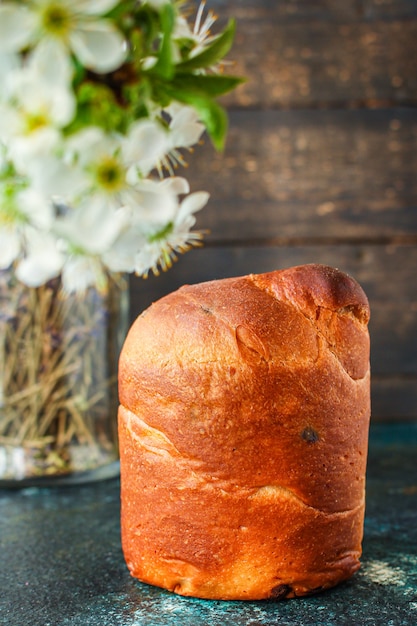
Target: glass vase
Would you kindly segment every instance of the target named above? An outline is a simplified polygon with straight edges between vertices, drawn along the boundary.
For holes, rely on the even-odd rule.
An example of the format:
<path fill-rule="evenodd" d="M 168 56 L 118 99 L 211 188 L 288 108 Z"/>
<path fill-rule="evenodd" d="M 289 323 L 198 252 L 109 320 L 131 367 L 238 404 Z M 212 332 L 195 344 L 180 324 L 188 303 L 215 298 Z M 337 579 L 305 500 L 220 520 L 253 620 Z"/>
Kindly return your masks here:
<path fill-rule="evenodd" d="M 63 292 L 59 278 L 37 288 L 30 288 L 17 281 L 12 270 L 0 271 L 0 487 L 40 486 L 82 482 L 111 477 L 119 473 L 117 431 L 117 378 L 118 356 L 127 331 L 129 302 L 128 282 L 125 276 L 109 276 L 108 288 L 103 292 L 91 287 L 82 294 L 67 295 Z"/>

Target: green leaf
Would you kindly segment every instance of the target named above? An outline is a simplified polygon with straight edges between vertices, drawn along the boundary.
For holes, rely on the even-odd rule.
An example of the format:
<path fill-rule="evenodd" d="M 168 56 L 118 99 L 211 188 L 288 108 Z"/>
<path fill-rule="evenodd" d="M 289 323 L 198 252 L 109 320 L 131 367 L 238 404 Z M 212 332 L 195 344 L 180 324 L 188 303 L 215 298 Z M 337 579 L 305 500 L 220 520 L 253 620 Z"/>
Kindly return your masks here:
<path fill-rule="evenodd" d="M 160 15 L 161 19 L 161 26 L 163 33 L 162 41 L 158 56 L 158 60 L 150 72 L 166 79 L 172 78 L 174 74 L 174 64 L 172 56 L 172 34 L 175 23 L 175 18 L 174 7 L 169 3 L 162 8 Z"/>
<path fill-rule="evenodd" d="M 232 45 L 235 33 L 235 20 L 230 20 L 224 31 L 209 45 L 205 47 L 202 52 L 176 65 L 177 70 L 181 72 L 186 71 L 192 71 L 212 66 L 222 60 L 228 53 Z"/>
<path fill-rule="evenodd" d="M 228 128 L 228 118 L 224 109 L 217 103 L 208 99 L 203 99 L 199 100 L 195 100 L 193 105 L 199 114 L 202 121 L 205 125 L 215 148 L 219 151 L 223 151 L 224 149 L 226 136 Z"/>
<path fill-rule="evenodd" d="M 67 128 L 65 132 L 73 132 L 87 126 L 99 126 L 108 131 L 124 131 L 126 126 L 127 117 L 127 113 L 124 108 L 119 105 L 111 88 L 106 85 L 85 81 L 77 90 L 77 114 L 75 118 Z"/>
<path fill-rule="evenodd" d="M 114 21 L 118 20 L 118 19 L 123 17 L 131 12 L 134 12 L 136 3 L 135 0 L 123 0 L 118 2 L 114 7 L 105 14 L 105 17 Z"/>
<path fill-rule="evenodd" d="M 241 78 L 233 76 L 221 75 L 207 75 L 201 74 L 197 75 L 180 73 L 176 75 L 172 82 L 175 88 L 193 92 L 202 95 L 208 95 L 215 98 L 220 96 L 234 89 L 245 80 Z"/>
<path fill-rule="evenodd" d="M 181 89 L 177 89 L 174 87 L 169 87 L 169 94 L 171 98 L 185 104 L 192 106 L 197 112 L 201 120 L 205 126 L 215 148 L 219 151 L 223 151 L 228 127 L 228 118 L 226 112 L 218 103 L 214 101 L 208 96 L 193 92 L 185 92 Z"/>
<path fill-rule="evenodd" d="M 217 150 L 223 150 L 227 131 L 227 115 L 224 109 L 213 99 L 235 88 L 243 80 L 237 77 L 220 75 L 197 75 L 181 74 L 176 76 L 169 82 L 159 81 L 153 82 L 153 98 L 163 106 L 167 106 L 172 99 L 195 108 L 206 127 L 212 141 Z"/>

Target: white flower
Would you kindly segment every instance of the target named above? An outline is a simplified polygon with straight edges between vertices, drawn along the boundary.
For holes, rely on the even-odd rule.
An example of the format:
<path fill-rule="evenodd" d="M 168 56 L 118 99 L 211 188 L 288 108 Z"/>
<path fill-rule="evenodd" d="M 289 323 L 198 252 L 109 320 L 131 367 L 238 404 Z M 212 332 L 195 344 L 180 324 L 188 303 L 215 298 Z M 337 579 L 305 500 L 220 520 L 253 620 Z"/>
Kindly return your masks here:
<path fill-rule="evenodd" d="M 172 229 L 166 239 L 168 246 L 175 252 L 181 252 L 189 249 L 190 245 L 195 245 L 195 242 L 200 241 L 202 237 L 201 232 L 192 232 L 191 229 L 195 224 L 196 220 L 194 214 L 202 209 L 207 203 L 209 199 L 209 193 L 202 191 L 195 192 L 187 196 L 182 202 L 173 222 Z"/>
<path fill-rule="evenodd" d="M 166 109 L 171 118 L 169 125 L 170 133 L 170 141 L 173 148 L 188 148 L 198 143 L 205 129 L 204 125 L 200 122 L 197 112 L 191 107 L 181 105 L 178 103 L 174 103 Z"/>
<path fill-rule="evenodd" d="M 160 222 L 170 218 L 178 203 L 160 182 L 144 177 L 164 153 L 167 146 L 167 135 L 160 125 L 149 120 L 133 125 L 127 136 L 107 135 L 100 129 L 91 127 L 71 137 L 67 144 L 67 161 L 72 164 L 72 170 L 74 177 L 78 174 L 78 182 L 73 184 L 74 194 L 70 201 L 86 205 L 97 197 L 116 210 L 121 207 L 128 207 L 135 211 L 142 219 Z M 64 185 L 67 173 L 63 168 L 62 173 Z M 55 181 L 60 180 L 60 176 L 55 174 Z"/>
<path fill-rule="evenodd" d="M 46 83 L 53 89 L 59 86 L 68 90 L 71 89 L 71 84 L 73 71 L 68 61 L 68 56 L 66 50 L 62 47 L 57 47 L 54 39 L 46 38 L 42 43 L 33 50 L 28 58 L 27 63 L 28 68 L 35 72 L 39 80 Z"/>
<path fill-rule="evenodd" d="M 164 254 L 164 248 L 159 241 L 145 241 L 135 257 L 134 268 L 135 273 L 140 277 L 147 278 L 151 270 L 157 277 L 160 273 L 159 266 L 160 264 L 164 268 L 168 268 L 171 256 Z"/>
<path fill-rule="evenodd" d="M 177 195 L 174 191 L 164 184 L 164 181 L 157 181 L 146 179 L 138 182 L 130 200 L 128 197 L 125 205 L 134 210 L 135 220 L 144 224 L 148 224 L 154 228 L 160 228 L 165 224 L 172 219 L 178 206 Z"/>
<path fill-rule="evenodd" d="M 168 224 L 165 230 L 148 237 L 147 241 L 138 252 L 135 258 L 135 273 L 146 278 L 151 270 L 157 276 L 159 273 L 159 266 L 164 271 L 170 268 L 177 257 L 178 252 L 182 253 L 187 251 L 193 246 L 199 245 L 202 237 L 201 232 L 192 232 L 191 229 L 195 223 L 194 213 L 198 211 L 205 206 L 209 198 L 209 194 L 205 192 L 196 192 L 186 197 L 181 204 L 172 222 Z"/>
<path fill-rule="evenodd" d="M 122 144 L 122 154 L 125 161 L 131 165 L 139 172 L 142 177 L 147 176 L 170 149 L 170 143 L 168 134 L 159 123 L 153 120 L 148 119 L 146 120 L 141 120 L 132 124 L 127 135 Z"/>
<path fill-rule="evenodd" d="M 133 124 L 125 136 L 106 134 L 102 129 L 95 127 L 90 127 L 70 137 L 66 144 L 67 161 L 72 162 L 82 169 L 89 180 L 89 184 L 96 189 L 101 189 L 103 193 L 112 194 L 119 193 L 123 189 L 148 175 L 169 148 L 168 136 L 160 124 L 149 120 L 145 120 Z"/>
<path fill-rule="evenodd" d="M 28 187 L 16 193 L 15 199 L 18 218 L 21 222 L 26 222 L 43 231 L 47 231 L 52 227 L 54 219 L 54 209 L 51 202 L 45 195 L 40 193 L 34 188 Z"/>
<path fill-rule="evenodd" d="M 38 243 L 42 244 L 42 239 L 47 237 L 47 232 L 50 228 L 53 220 L 53 210 L 46 198 L 33 189 L 29 188 L 19 190 L 16 184 L 16 190 L 4 185 L 0 190 L 0 268 L 5 269 L 29 252 L 36 257 L 36 248 L 40 250 Z M 50 262 L 52 275 L 55 271 L 54 260 L 51 256 Z M 48 250 L 47 245 L 42 250 Z M 43 278 L 39 284 L 43 282 Z"/>
<path fill-rule="evenodd" d="M 8 144 L 8 157 L 13 160 L 15 166 L 20 173 L 27 173 L 33 163 L 35 168 L 37 160 L 42 154 L 46 154 L 55 149 L 59 142 L 60 136 L 58 130 L 48 126 L 32 130 L 26 134 L 18 135 L 9 139 Z M 0 108 L 0 117 L 5 123 L 8 118 Z"/>
<path fill-rule="evenodd" d="M 138 183 L 136 201 L 122 209 L 126 221 L 113 245 L 103 256 L 103 261 L 110 270 L 133 272 L 137 264 L 137 258 L 143 248 L 148 249 L 148 240 L 153 238 L 155 234 L 171 227 L 179 208 L 178 196 L 189 191 L 188 182 L 182 178 L 170 178 L 163 181 L 144 180 Z"/>
<path fill-rule="evenodd" d="M 85 67 L 101 72 L 111 71 L 119 67 L 126 57 L 127 49 L 122 35 L 117 31 L 112 22 L 101 17 L 117 4 L 117 0 L 70 0 L 29 0 L 26 5 L 5 2 L 0 5 L 0 51 L 18 51 L 28 47 L 48 45 L 61 60 L 64 50 L 71 50 Z"/>
<path fill-rule="evenodd" d="M 181 177 L 169 177 L 160 182 L 160 188 L 166 189 L 168 191 L 178 196 L 188 194 L 190 191 L 190 187 L 188 182 L 185 178 Z"/>
<path fill-rule="evenodd" d="M 63 291 L 66 293 L 83 292 L 91 286 L 97 287 L 98 289 L 105 288 L 106 283 L 106 279 L 103 267 L 99 259 L 95 257 L 84 256 L 80 255 L 73 255 L 68 258 L 62 269 L 62 279 Z"/>
<path fill-rule="evenodd" d="M 74 116 L 76 107 L 74 95 L 65 85 L 58 81 L 50 82 L 44 75 L 40 73 L 35 65 L 30 65 L 22 69 L 17 69 L 8 80 L 8 102 L 0 103 L 0 140 L 4 142 L 8 150 L 8 155 L 20 171 L 26 172 L 26 166 L 42 154 L 50 154 L 59 143 L 61 135 L 61 129 L 71 122 Z"/>
<path fill-rule="evenodd" d="M 67 212 L 56 221 L 54 231 L 61 242 L 63 249 L 72 253 L 76 252 L 81 254 L 100 255 L 110 248 L 125 223 L 124 214 L 115 210 L 102 198 L 97 196 L 89 199 L 88 203 L 82 204 L 75 209 L 68 208 Z"/>
<path fill-rule="evenodd" d="M 135 259 L 138 252 L 146 243 L 146 239 L 143 233 L 138 229 L 133 227 L 132 223 L 127 223 L 125 227 L 114 242 L 112 246 L 102 256 L 102 260 L 105 266 L 112 272 L 126 272 L 130 273 L 134 272 L 135 266 Z"/>
<path fill-rule="evenodd" d="M 70 202 L 72 198 L 83 190 L 85 183 L 84 179 L 81 173 L 61 159 L 57 155 L 41 154 L 25 165 L 31 180 L 32 187 L 41 193 L 48 196 L 55 204 L 65 204 Z"/>
<path fill-rule="evenodd" d="M 101 198 L 96 197 L 86 204 L 82 204 L 75 209 L 68 208 L 56 222 L 54 230 L 59 250 L 62 256 L 61 270 L 64 290 L 69 293 L 79 291 L 83 291 L 88 287 L 94 285 L 100 287 L 105 282 L 102 258 L 111 249 L 121 230 L 127 225 L 126 212 L 122 210 L 115 211 Z M 127 271 L 124 267 L 117 271 Z"/>
<path fill-rule="evenodd" d="M 15 230 L 30 224 L 37 228 L 44 230 L 49 229 L 53 221 L 53 208 L 45 197 L 32 188 L 19 188 L 19 181 L 16 181 L 14 185 L 0 185 L 0 228 L 6 228 L 10 230 Z"/>
<path fill-rule="evenodd" d="M 166 155 L 161 161 L 162 165 L 166 168 L 171 175 L 173 175 L 174 169 L 177 165 L 187 165 L 180 150 L 184 148 L 189 149 L 199 141 L 205 129 L 204 125 L 200 121 L 197 113 L 193 108 L 174 102 L 163 111 L 169 116 L 169 148 Z"/>
<path fill-rule="evenodd" d="M 179 177 L 171 177 L 159 182 L 143 181 L 152 184 L 155 202 L 159 200 L 160 204 L 151 210 L 152 202 L 148 197 L 148 212 L 144 211 L 139 205 L 127 210 L 128 215 L 126 225 L 121 231 L 114 244 L 103 257 L 103 262 L 113 271 L 134 271 L 141 276 L 147 276 L 151 269 L 155 274 L 159 272 L 158 265 L 167 270 L 175 256 L 175 252 L 184 251 L 201 240 L 201 234 L 189 232 L 195 222 L 194 213 L 202 208 L 208 200 L 208 194 L 200 192 L 189 195 L 180 203 L 178 197 L 189 193 L 189 185 L 186 179 Z"/>
<path fill-rule="evenodd" d="M 25 257 L 17 264 L 16 273 L 17 278 L 30 287 L 38 287 L 54 277 L 58 276 L 62 268 L 64 259 L 62 255 L 57 248 L 55 238 L 48 233 L 40 232 L 34 229 L 31 229 L 25 233 L 27 241 L 25 251 Z"/>
<path fill-rule="evenodd" d="M 203 17 L 206 3 L 202 1 L 199 6 L 193 28 L 191 28 L 184 16 L 180 16 L 176 23 L 174 34 L 175 38 L 178 39 L 186 38 L 194 42 L 194 46 L 190 53 L 190 57 L 193 57 L 203 51 L 205 47 L 211 43 L 216 37 L 211 35 L 210 29 L 216 21 L 217 17 L 212 11 L 208 12 L 205 18 Z"/>
<path fill-rule="evenodd" d="M 183 154 L 200 141 L 206 127 L 193 107 L 174 101 L 177 74 L 168 71 L 175 64 L 201 51 L 214 40 L 209 30 L 216 17 L 210 12 L 204 17 L 204 2 L 198 9 L 194 26 L 188 27 L 182 0 L 140 0 L 129 2 L 114 0 L 0 0 L 0 268 L 14 267 L 18 279 L 34 288 L 61 273 L 66 292 L 83 291 L 90 286 L 105 287 L 107 272 L 136 272 L 142 276 L 170 267 L 177 254 L 199 244 L 202 234 L 194 231 L 195 215 L 207 202 L 208 194 L 201 192 L 191 194 L 187 179 L 173 175 L 176 167 L 186 165 Z M 207 69 L 194 70 L 191 64 L 184 64 L 181 69 L 191 80 L 184 80 L 184 97 L 193 84 L 192 76 Z M 151 37 L 137 39 L 150 19 L 152 23 Z M 174 20 L 168 29 L 166 17 Z"/>
<path fill-rule="evenodd" d="M 203 18 L 206 2 L 202 1 L 199 6 L 197 13 L 196 18 L 193 29 L 193 35 L 195 40 L 199 46 L 203 46 L 209 44 L 215 37 L 210 36 L 210 30 L 213 25 L 217 19 L 215 14 L 211 11 L 209 11 L 204 19 Z M 192 51 L 196 54 L 197 48 Z"/>
<path fill-rule="evenodd" d="M 97 127 L 87 127 L 87 128 L 71 136 L 66 143 L 64 159 L 67 166 L 72 168 L 74 172 L 79 178 L 78 184 L 75 189 L 75 195 L 83 198 L 92 193 L 110 197 L 117 196 L 126 185 L 126 177 L 127 169 L 120 156 L 120 138 L 114 135 L 108 135 L 101 129 Z"/>
<path fill-rule="evenodd" d="M 10 95 L 12 82 L 16 71 L 19 71 L 21 65 L 21 61 L 17 54 L 11 53 L 4 53 L 0 52 L 0 74 L 1 78 L 0 101 L 7 102 Z"/>
<path fill-rule="evenodd" d="M 4 227 L 0 227 L 0 269 L 5 269 L 9 268 L 19 255 L 21 250 L 21 237 L 19 231 L 13 228 L 2 226 Z"/>

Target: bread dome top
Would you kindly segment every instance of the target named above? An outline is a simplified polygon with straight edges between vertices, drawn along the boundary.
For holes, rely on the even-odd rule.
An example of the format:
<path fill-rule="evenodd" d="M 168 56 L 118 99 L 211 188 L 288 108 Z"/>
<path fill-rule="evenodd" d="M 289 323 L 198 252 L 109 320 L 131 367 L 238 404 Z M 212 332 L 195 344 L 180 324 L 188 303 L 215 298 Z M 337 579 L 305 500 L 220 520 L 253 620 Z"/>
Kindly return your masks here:
<path fill-rule="evenodd" d="M 141 438 L 148 432 L 154 450 L 188 459 L 208 475 L 220 480 L 227 475 L 237 484 L 269 484 L 281 476 L 281 484 L 296 491 L 303 500 L 313 506 L 319 501 L 314 486 L 303 483 L 303 475 L 320 471 L 326 464 L 330 450 L 352 436 L 358 436 L 365 415 L 369 413 L 369 336 L 367 330 L 369 315 L 368 301 L 360 286 L 346 274 L 325 266 L 308 265 L 269 273 L 207 282 L 183 287 L 156 302 L 137 318 L 129 333 L 120 357 L 119 376 L 120 404 L 132 415 L 131 426 Z M 320 505 L 333 510 L 347 510 L 360 496 L 363 483 L 351 484 L 343 499 L 334 500 L 329 472 L 329 487 L 325 500 L 320 495 Z M 271 451 L 254 477 L 253 470 L 261 446 Z M 352 482 L 346 473 L 345 461 L 338 461 L 333 471 Z M 282 463 L 288 449 L 293 449 L 292 462 Z M 307 445 L 309 452 L 306 456 L 303 451 Z"/>

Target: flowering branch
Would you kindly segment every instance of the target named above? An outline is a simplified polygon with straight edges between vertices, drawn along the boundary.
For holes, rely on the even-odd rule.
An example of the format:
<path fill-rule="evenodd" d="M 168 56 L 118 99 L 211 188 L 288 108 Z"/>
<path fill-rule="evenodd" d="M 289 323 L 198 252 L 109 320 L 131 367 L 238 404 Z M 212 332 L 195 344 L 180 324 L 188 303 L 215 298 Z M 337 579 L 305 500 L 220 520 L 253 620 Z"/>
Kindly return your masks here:
<path fill-rule="evenodd" d="M 108 272 L 133 272 L 143 276 L 170 267 L 177 254 L 199 244 L 202 234 L 194 231 L 195 213 L 209 201 L 207 192 L 191 193 L 187 179 L 173 175 L 177 166 L 184 163 L 183 153 L 199 142 L 205 130 L 218 150 L 223 148 L 227 127 L 227 115 L 216 99 L 236 87 L 241 79 L 221 73 L 223 60 L 230 50 L 235 32 L 232 20 L 220 34 L 210 34 L 215 17 L 200 4 L 193 26 L 181 0 L 32 0 L 0 2 L 0 270 L 15 265 L 18 279 L 34 288 L 61 274 L 65 291 L 84 291 L 89 285 L 104 286 Z"/>

